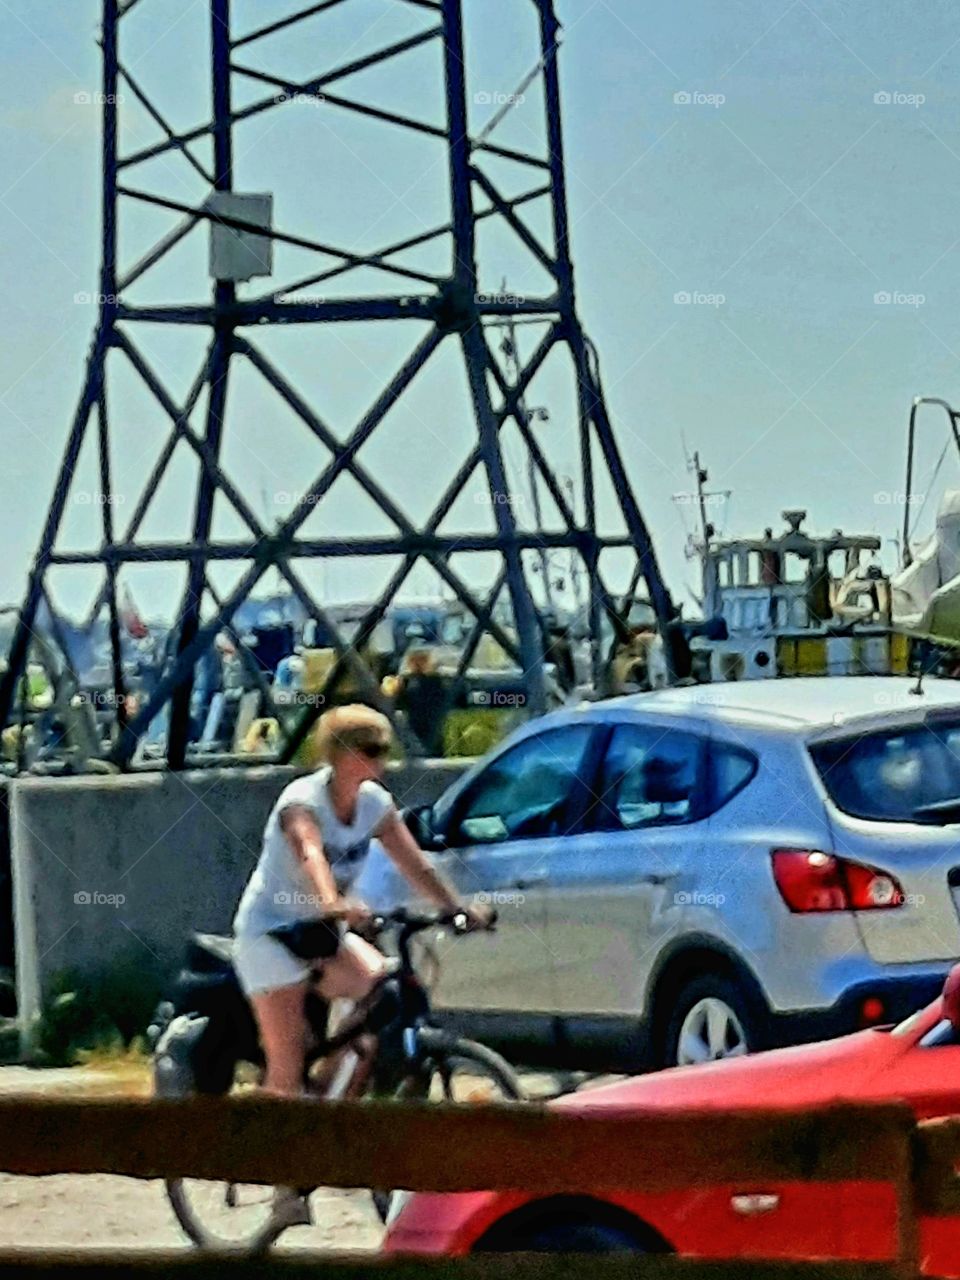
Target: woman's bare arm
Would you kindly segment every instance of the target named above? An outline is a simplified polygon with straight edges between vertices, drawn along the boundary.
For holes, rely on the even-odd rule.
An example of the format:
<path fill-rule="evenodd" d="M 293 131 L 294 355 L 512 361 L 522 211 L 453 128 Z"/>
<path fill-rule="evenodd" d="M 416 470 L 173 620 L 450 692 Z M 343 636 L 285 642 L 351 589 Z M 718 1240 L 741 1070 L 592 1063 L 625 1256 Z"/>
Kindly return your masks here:
<path fill-rule="evenodd" d="M 339 904 L 339 896 L 331 868 L 324 852 L 321 832 L 311 811 L 306 806 L 292 806 L 281 813 L 279 819 L 280 827 L 297 858 L 304 864 L 317 889 L 323 907 L 333 908 Z"/>
<path fill-rule="evenodd" d="M 387 819 L 378 836 L 385 850 L 405 877 L 412 885 L 444 910 L 454 912 L 462 910 L 478 924 L 486 923 L 489 914 L 474 907 L 461 904 L 455 892 L 446 880 L 432 865 L 401 818 L 395 810 Z"/>

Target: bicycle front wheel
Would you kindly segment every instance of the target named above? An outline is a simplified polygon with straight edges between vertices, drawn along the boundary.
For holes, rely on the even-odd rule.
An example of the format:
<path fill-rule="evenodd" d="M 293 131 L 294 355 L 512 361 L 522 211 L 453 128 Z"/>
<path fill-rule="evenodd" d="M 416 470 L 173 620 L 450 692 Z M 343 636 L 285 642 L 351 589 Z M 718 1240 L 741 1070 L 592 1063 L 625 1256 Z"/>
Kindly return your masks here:
<path fill-rule="evenodd" d="M 481 1044 L 448 1034 L 435 1028 L 422 1028 L 419 1033 L 423 1067 L 420 1073 L 407 1077 L 393 1095 L 400 1100 L 420 1099 L 466 1105 L 479 1105 L 523 1100 L 525 1095 L 520 1080 L 510 1065 L 498 1054 Z M 371 1194 L 378 1213 L 385 1223 L 392 1221 L 411 1193 L 397 1191 L 373 1190 Z"/>
<path fill-rule="evenodd" d="M 423 1028 L 420 1032 L 420 1044 L 427 1066 L 424 1076 L 425 1096 L 432 1100 L 474 1105 L 523 1100 L 525 1095 L 517 1074 L 504 1058 L 484 1045 L 464 1038 L 454 1036 L 435 1028 Z"/>

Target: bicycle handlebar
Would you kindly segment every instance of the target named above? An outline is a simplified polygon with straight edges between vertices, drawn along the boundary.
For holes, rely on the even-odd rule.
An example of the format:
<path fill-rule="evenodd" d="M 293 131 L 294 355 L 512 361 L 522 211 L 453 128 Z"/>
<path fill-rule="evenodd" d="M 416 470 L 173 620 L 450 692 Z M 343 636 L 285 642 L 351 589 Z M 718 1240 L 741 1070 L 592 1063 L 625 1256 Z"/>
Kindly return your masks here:
<path fill-rule="evenodd" d="M 370 929 L 377 935 L 387 930 L 392 926 L 400 926 L 403 933 L 409 936 L 433 927 L 450 926 L 458 933 L 467 933 L 472 931 L 465 912 L 461 910 L 454 912 L 413 912 L 403 908 L 389 913 L 375 913 L 370 919 Z M 496 925 L 497 914 L 493 912 L 484 930 L 492 931 Z"/>

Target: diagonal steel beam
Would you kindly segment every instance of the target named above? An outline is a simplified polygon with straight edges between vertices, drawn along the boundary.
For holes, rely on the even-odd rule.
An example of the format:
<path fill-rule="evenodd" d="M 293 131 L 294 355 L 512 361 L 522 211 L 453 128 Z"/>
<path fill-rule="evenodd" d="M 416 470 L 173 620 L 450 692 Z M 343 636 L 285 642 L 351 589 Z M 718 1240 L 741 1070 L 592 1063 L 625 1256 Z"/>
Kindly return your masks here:
<path fill-rule="evenodd" d="M 557 278 L 557 264 L 533 234 L 515 213 L 511 202 L 507 201 L 482 171 L 475 166 L 471 166 L 470 172 L 473 179 L 481 188 L 498 214 L 500 214 L 521 240 L 525 246 L 537 259 L 553 278 Z"/>
<path fill-rule="evenodd" d="M 302 22 L 311 17 L 342 4 L 346 0 L 321 0 L 316 3 L 285 18 L 270 23 L 231 41 L 232 48 L 237 49 L 292 25 Z"/>
<path fill-rule="evenodd" d="M 170 141 L 176 141 L 176 133 L 128 69 L 120 62 L 118 66 L 118 74 L 127 84 L 141 104 Z M 210 186 L 214 185 L 214 177 L 194 155 L 187 143 L 176 143 L 177 147 L 196 171 Z"/>
<path fill-rule="evenodd" d="M 0 728 L 7 725 L 13 706 L 18 680 L 25 667 L 29 646 L 37 611 L 44 589 L 44 576 L 51 559 L 91 413 L 100 396 L 108 336 L 101 328 L 89 357 L 84 387 L 73 421 L 56 481 L 53 497 L 34 564 L 30 572 L 25 600 L 20 610 L 5 668 L 0 677 Z"/>
<path fill-rule="evenodd" d="M 320 103 L 336 106 L 375 119 L 443 140 L 447 138 L 447 131 L 442 127 L 349 99 L 325 90 L 308 96 L 313 97 Z M 237 75 L 281 89 L 289 96 L 297 96 L 296 83 L 255 68 L 233 62 L 231 70 Z"/>
<path fill-rule="evenodd" d="M 296 86 L 296 92 L 310 95 L 330 84 L 409 51 L 443 35 L 444 28 L 440 26 L 430 28 L 416 35 L 390 45 L 362 58 L 357 59 L 319 77 L 304 82 Z M 194 128 L 165 141 L 126 156 L 118 163 L 121 168 L 131 167 L 162 154 L 183 143 L 187 143 L 212 133 L 213 124 L 205 124 Z M 259 100 L 242 109 L 234 111 L 230 118 L 231 124 L 235 124 L 268 110 L 279 107 L 275 97 Z"/>
<path fill-rule="evenodd" d="M 291 537 L 314 509 L 342 471 L 347 470 L 407 538 L 416 539 L 419 535 L 409 520 L 384 490 L 355 458 L 359 449 L 385 415 L 396 398 L 389 386 L 369 415 L 367 424 L 362 422 L 348 441 L 338 447 L 333 459 L 318 479 L 303 496 L 282 528 L 285 537 Z M 300 418 L 318 433 L 326 430 L 311 409 L 264 356 L 245 343 L 248 355 L 261 373 Z M 476 602 L 471 592 L 440 556 L 425 546 L 423 553 L 430 564 L 472 611 L 476 611 Z M 497 626 L 495 636 L 508 652 L 516 655 L 516 647 L 506 632 Z M 419 350 L 433 352 L 441 339 L 435 330 Z M 415 354 L 406 367 L 412 378 L 422 365 Z"/>
<path fill-rule="evenodd" d="M 129 544 L 135 539 L 161 481 L 173 452 L 183 436 L 178 424 L 187 423 L 209 378 L 213 353 L 212 346 L 208 351 L 200 371 L 190 389 L 182 409 L 175 410 L 174 425 L 153 467 L 123 536 L 123 542 Z M 106 589 L 98 597 L 88 617 L 88 626 L 108 601 Z M 130 343 L 120 330 L 116 330 L 112 344 L 125 350 Z M 163 400 L 157 397 L 162 405 Z"/>
<path fill-rule="evenodd" d="M 373 265 L 384 259 L 450 234 L 452 227 L 447 223 L 389 246 L 364 259 L 366 265 Z M 341 265 L 296 281 L 287 286 L 276 289 L 248 300 L 254 302 L 280 298 L 344 274 L 354 268 L 348 265 Z M 519 196 L 509 203 L 514 208 L 550 194 L 551 187 L 541 186 Z M 478 222 L 496 214 L 497 210 L 492 206 L 477 213 L 475 218 Z"/>
<path fill-rule="evenodd" d="M 118 188 L 119 194 L 141 202 L 183 213 L 193 219 L 214 222 L 229 228 L 249 232 L 273 241 L 307 249 L 331 257 L 335 257 L 354 266 L 368 265 L 362 255 L 354 255 L 337 247 L 303 237 L 270 229 L 266 229 L 254 222 L 237 217 L 217 213 L 207 205 L 194 206 L 149 192 L 122 186 Z M 443 283 L 440 277 L 384 263 L 377 265 L 376 269 L 438 287 Z"/>

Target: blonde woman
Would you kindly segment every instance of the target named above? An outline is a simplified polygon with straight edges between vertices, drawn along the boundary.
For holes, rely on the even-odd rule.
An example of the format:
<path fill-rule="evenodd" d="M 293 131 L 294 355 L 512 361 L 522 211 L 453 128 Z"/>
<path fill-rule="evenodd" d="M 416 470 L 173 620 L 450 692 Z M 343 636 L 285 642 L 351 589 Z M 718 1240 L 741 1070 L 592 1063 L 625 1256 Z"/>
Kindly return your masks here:
<path fill-rule="evenodd" d="M 365 906 L 348 895 L 361 870 L 372 838 L 377 838 L 414 889 L 446 911 L 462 911 L 477 927 L 489 922 L 485 911 L 461 904 L 446 881 L 434 870 L 401 818 L 390 793 L 380 784 L 393 737 L 389 720 L 364 705 L 348 705 L 327 711 L 318 722 L 318 746 L 324 763 L 318 770 L 287 785 L 268 817 L 260 858 L 243 894 L 234 921 L 236 971 L 256 1016 L 266 1062 L 265 1091 L 291 1097 L 302 1090 L 307 1028 L 304 1005 L 311 964 L 296 957 L 269 932 L 283 926 L 336 913 L 345 924 L 359 923 L 369 914 Z M 329 922 L 329 957 L 324 957 L 319 990 L 324 997 L 357 1000 L 369 994 L 385 967 L 382 955 L 362 939 Z"/>

